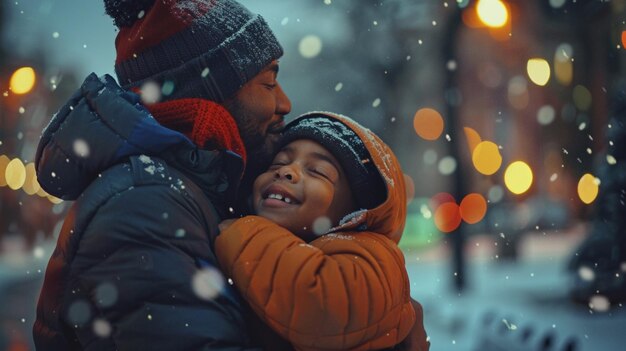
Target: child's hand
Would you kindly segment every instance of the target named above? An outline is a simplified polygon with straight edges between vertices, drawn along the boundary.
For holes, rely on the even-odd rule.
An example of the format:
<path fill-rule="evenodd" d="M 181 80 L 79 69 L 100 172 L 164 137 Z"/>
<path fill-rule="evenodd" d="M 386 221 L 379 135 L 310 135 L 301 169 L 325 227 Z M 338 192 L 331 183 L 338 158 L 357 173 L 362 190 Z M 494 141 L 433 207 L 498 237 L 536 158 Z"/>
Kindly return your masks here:
<path fill-rule="evenodd" d="M 236 219 L 229 219 L 222 221 L 218 226 L 218 227 L 220 231 L 221 232 L 225 230 L 233 224 Z"/>

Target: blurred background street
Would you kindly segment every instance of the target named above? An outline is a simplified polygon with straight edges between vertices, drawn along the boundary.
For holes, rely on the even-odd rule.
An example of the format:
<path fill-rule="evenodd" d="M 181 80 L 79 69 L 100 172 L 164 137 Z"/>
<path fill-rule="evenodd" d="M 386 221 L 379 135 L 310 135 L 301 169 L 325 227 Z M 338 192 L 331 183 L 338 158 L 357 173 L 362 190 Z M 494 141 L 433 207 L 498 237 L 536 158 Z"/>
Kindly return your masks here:
<path fill-rule="evenodd" d="M 422 303 L 432 350 L 622 350 L 626 341 L 626 311 L 626 204 L 626 0 L 240 0 L 254 12 L 263 14 L 285 49 L 278 78 L 294 106 L 288 120 L 310 110 L 330 110 L 350 116 L 380 135 L 400 158 L 408 188 L 408 218 L 402 242 L 414 297 Z M 33 163 L 39 136 L 53 114 L 91 72 L 114 75 L 116 29 L 100 1 L 64 0 L 0 0 L 0 277 L 0 350 L 34 350 L 30 335 L 39 288 L 64 216 L 72 204 L 50 196 L 38 184 Z"/>

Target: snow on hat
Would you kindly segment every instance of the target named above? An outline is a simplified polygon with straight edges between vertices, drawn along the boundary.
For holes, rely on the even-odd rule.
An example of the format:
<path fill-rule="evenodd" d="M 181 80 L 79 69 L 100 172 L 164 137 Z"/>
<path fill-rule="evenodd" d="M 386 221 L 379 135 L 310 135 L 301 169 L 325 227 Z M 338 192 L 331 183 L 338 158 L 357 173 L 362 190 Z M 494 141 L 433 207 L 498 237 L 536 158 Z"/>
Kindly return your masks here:
<path fill-rule="evenodd" d="M 302 115 L 286 125 L 279 145 L 279 149 L 293 141 L 300 139 L 307 139 L 315 141 L 324 147 L 337 159 L 346 175 L 356 205 L 361 209 L 372 209 L 383 203 L 387 195 L 387 189 L 382 177 L 376 167 L 366 146 L 356 133 L 345 124 L 338 120 L 315 112 Z"/>
<path fill-rule="evenodd" d="M 106 11 L 120 29 L 116 39 L 117 55 L 115 69 L 121 85 L 125 88 L 139 87 L 146 82 L 154 81 L 160 84 L 168 84 L 163 100 L 185 98 L 202 98 L 219 102 L 232 96 L 248 81 L 258 74 L 263 68 L 283 54 L 282 48 L 264 19 L 259 15 L 254 14 L 234 0 L 104 0 Z"/>

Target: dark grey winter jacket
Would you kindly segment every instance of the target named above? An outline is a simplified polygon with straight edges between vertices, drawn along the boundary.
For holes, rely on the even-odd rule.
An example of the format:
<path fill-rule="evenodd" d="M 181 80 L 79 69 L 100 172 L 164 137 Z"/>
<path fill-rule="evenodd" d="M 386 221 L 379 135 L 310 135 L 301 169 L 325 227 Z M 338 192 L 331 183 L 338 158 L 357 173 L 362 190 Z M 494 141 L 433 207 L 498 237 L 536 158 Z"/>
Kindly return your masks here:
<path fill-rule="evenodd" d="M 99 78 L 92 74 L 53 119 L 44 131 L 37 153 L 36 162 L 39 182 L 47 192 L 66 200 L 75 200 L 64 223 L 56 248 L 49 262 L 37 309 L 37 318 L 33 330 L 37 350 L 242 350 L 250 347 L 243 316 L 243 307 L 234 289 L 219 276 L 215 279 L 216 260 L 212 248 L 220 216 L 229 204 L 226 194 L 234 195 L 242 170 L 242 159 L 229 152 L 199 150 L 183 134 L 161 127 L 139 103 L 136 95 L 121 90 L 110 76 Z"/>

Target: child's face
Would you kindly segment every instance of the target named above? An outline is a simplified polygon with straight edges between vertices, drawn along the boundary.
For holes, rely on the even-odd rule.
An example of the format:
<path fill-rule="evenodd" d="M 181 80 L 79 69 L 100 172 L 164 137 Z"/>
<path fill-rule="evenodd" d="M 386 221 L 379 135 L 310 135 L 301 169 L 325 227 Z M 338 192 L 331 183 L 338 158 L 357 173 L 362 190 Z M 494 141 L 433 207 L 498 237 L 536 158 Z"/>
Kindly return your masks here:
<path fill-rule="evenodd" d="M 327 217 L 333 226 L 337 224 L 342 217 L 353 211 L 355 207 L 346 177 L 339 163 L 333 155 L 318 143 L 307 139 L 301 139 L 290 143 L 281 150 L 274 158 L 270 167 L 255 180 L 253 190 L 253 203 L 256 214 L 269 219 L 282 226 L 304 239 L 308 241 L 314 238 L 312 226 L 314 221 L 321 217 Z"/>

